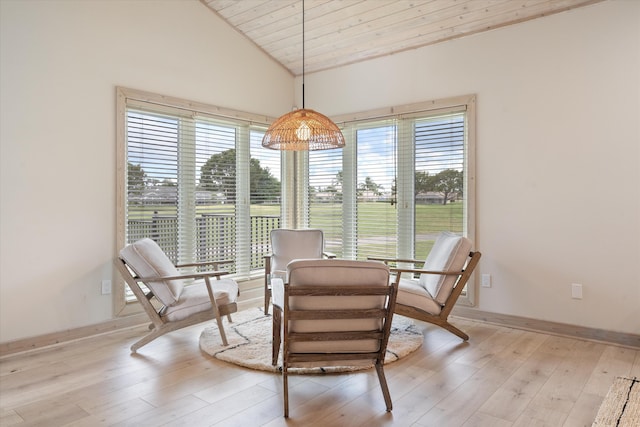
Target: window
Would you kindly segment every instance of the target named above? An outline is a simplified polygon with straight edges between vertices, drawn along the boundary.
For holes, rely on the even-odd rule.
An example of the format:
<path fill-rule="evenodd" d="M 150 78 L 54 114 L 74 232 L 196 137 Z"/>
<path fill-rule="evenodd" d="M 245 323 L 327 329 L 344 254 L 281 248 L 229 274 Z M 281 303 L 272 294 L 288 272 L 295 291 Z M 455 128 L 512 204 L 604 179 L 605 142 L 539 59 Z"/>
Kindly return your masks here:
<path fill-rule="evenodd" d="M 395 202 L 396 162 L 398 128 L 394 120 L 377 120 L 372 122 L 354 124 L 356 155 L 356 172 L 351 185 L 355 184 L 356 204 L 355 216 L 356 220 L 356 259 L 364 259 L 368 256 L 394 256 L 397 252 L 398 235 L 397 230 L 398 216 Z"/>
<path fill-rule="evenodd" d="M 333 118 L 342 126 L 347 144 L 344 149 L 283 154 L 260 147 L 269 118 L 127 89 L 118 88 L 118 248 L 142 237 L 152 237 L 176 263 L 230 259 L 229 271 L 239 280 L 262 274 L 264 253 L 269 251 L 270 229 L 292 225 L 324 229 L 325 249 L 347 259 L 365 259 L 368 255 L 424 259 L 428 253 L 439 230 L 450 230 L 474 238 L 474 187 L 475 97 L 469 96 L 349 115 L 348 119 Z M 124 283 L 115 283 L 116 311 L 124 315 L 128 310 Z M 467 301 L 472 304 L 474 295 L 472 285 L 466 292 Z"/>
<path fill-rule="evenodd" d="M 260 143 L 266 127 L 265 118 L 188 102 L 126 89 L 118 89 L 118 170 L 123 172 L 118 175 L 118 248 L 144 237 L 152 237 L 175 263 L 201 262 L 219 260 L 233 260 L 225 267 L 238 279 L 247 278 L 264 268 L 262 255 L 267 252 L 269 231 L 280 225 L 280 153 L 261 148 Z M 126 290 L 121 288 L 122 301 L 118 303 L 118 312 L 126 307 Z"/>
<path fill-rule="evenodd" d="M 261 146 L 264 131 L 257 132 L 253 131 L 250 136 L 251 155 L 250 162 L 250 195 L 251 241 L 252 249 L 248 252 L 251 259 L 252 272 L 257 268 L 264 269 L 264 255 L 270 252 L 270 231 L 275 228 L 279 228 L 282 224 L 281 219 L 281 153 L 276 150 L 265 149 Z"/>
<path fill-rule="evenodd" d="M 332 253 L 341 258 L 346 256 L 343 243 L 343 204 L 345 200 L 343 193 L 343 178 L 342 167 L 343 150 L 339 149 L 315 151 L 309 154 L 309 183 L 308 187 L 309 201 L 309 227 L 323 230 L 325 242 L 325 250 Z"/>
<path fill-rule="evenodd" d="M 441 231 L 446 230 L 462 234 L 465 230 L 464 223 L 465 205 L 464 180 L 465 113 L 460 112 L 416 119 L 414 123 L 415 156 L 414 177 L 415 244 L 414 248 L 415 258 L 425 259 L 434 243 L 434 236 Z"/>
<path fill-rule="evenodd" d="M 313 227 L 323 228 L 328 236 L 329 250 L 349 259 L 364 259 L 368 256 L 376 256 L 425 259 L 440 231 L 449 230 L 474 239 L 474 192 L 475 96 L 468 96 L 363 113 L 351 115 L 348 121 L 334 120 L 341 125 L 348 145 L 342 150 L 335 150 L 310 152 L 308 163 L 309 205 L 308 225 Z M 466 292 L 466 302 L 472 305 L 474 294 L 472 285 Z"/>

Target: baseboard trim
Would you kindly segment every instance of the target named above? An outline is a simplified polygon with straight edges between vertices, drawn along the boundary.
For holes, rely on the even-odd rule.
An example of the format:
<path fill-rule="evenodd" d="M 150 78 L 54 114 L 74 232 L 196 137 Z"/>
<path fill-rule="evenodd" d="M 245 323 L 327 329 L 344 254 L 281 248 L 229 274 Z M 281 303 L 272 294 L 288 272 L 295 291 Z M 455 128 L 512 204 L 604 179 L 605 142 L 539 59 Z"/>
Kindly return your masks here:
<path fill-rule="evenodd" d="M 537 332 L 543 332 L 549 334 L 619 345 L 636 349 L 640 349 L 640 335 L 628 333 L 616 332 L 605 330 L 540 320 L 511 315 L 488 312 L 466 307 L 457 306 L 453 309 L 451 314 L 457 317 L 509 327 Z"/>
<path fill-rule="evenodd" d="M 118 330 L 146 324 L 150 322 L 148 316 L 143 312 L 141 312 L 103 322 L 101 323 L 33 337 L 0 343 L 0 358 L 13 355 L 20 353 L 43 348 L 67 342 L 103 334 Z M 264 305 L 264 299 L 261 294 L 259 297 L 250 297 L 238 302 L 238 309 L 243 310 L 254 307 L 260 307 Z"/>
<path fill-rule="evenodd" d="M 452 312 L 452 316 L 504 326 L 568 337 L 619 345 L 636 349 L 640 349 L 640 335 L 603 330 L 509 315 L 483 311 L 467 307 L 457 306 Z M 0 343 L 0 358 L 27 351 L 39 349 L 66 342 L 89 337 L 144 324 L 149 322 L 148 318 L 144 312 L 96 324 L 24 339 Z M 263 298 L 248 298 L 239 304 L 239 310 L 262 306 Z"/>
<path fill-rule="evenodd" d="M 43 348 L 61 343 L 85 338 L 110 332 L 117 330 L 140 325 L 145 323 L 149 323 L 149 317 L 144 313 L 139 313 L 91 325 L 42 335 L 3 343 L 0 343 L 0 358 L 22 352 Z"/>
<path fill-rule="evenodd" d="M 75 340 L 87 338 L 118 330 L 137 326 L 150 323 L 148 316 L 139 307 L 139 312 L 120 317 L 96 324 L 42 335 L 18 340 L 0 343 L 0 358 L 13 355 L 24 352 L 40 349 L 58 344 Z M 241 296 L 238 301 L 238 309 L 243 310 L 253 307 L 260 307 L 264 305 L 263 288 L 262 277 L 258 280 L 248 281 L 240 283 L 241 289 Z"/>

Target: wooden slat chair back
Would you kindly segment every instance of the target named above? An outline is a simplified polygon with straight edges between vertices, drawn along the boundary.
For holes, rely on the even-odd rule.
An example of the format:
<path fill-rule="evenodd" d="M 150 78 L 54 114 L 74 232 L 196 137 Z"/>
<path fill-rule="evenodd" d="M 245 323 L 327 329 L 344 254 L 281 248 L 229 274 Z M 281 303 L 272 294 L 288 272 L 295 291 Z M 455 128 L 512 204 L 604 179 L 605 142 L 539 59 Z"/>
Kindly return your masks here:
<path fill-rule="evenodd" d="M 310 259 L 335 258 L 335 255 L 324 251 L 324 236 L 322 230 L 318 229 L 275 229 L 270 232 L 271 252 L 265 256 L 264 299 L 264 313 L 268 314 L 271 295 L 271 281 L 272 274 L 285 275 L 288 263 L 295 259 Z"/>
<path fill-rule="evenodd" d="M 443 328 L 465 340 L 470 339 L 467 334 L 449 322 L 448 318 L 458 299 L 469 280 L 481 257 L 481 253 L 477 251 L 472 251 L 472 242 L 467 238 L 448 232 L 443 232 L 438 236 L 430 253 L 426 260 L 369 257 L 368 259 L 382 261 L 393 266 L 390 271 L 396 274 L 396 280 L 399 284 L 395 313 L 434 324 Z M 398 266 L 407 264 L 422 265 L 422 268 L 411 268 Z M 415 275 L 420 275 L 416 280 Z"/>
<path fill-rule="evenodd" d="M 129 245 L 122 249 L 114 264 L 141 305 L 151 321 L 149 326 L 150 332 L 131 346 L 131 351 L 135 352 L 141 347 L 169 332 L 206 321 L 216 319 L 223 344 L 228 345 L 221 317 L 226 315 L 231 322 L 230 314 L 237 311 L 238 284 L 232 279 L 220 277 L 229 273 L 218 270 L 220 265 L 232 261 L 219 261 L 208 263 L 197 263 L 178 265 L 173 264 L 154 240 L 146 238 Z M 196 268 L 202 266 L 212 266 L 213 271 L 180 273 L 178 268 Z M 193 284 L 184 285 L 186 280 L 194 280 Z M 144 284 L 147 291 L 143 290 L 140 284 Z"/>
<path fill-rule="evenodd" d="M 384 358 L 389 337 L 397 291 L 397 283 L 389 283 L 389 268 L 384 263 L 372 261 L 353 261 L 330 259 L 315 260 L 295 260 L 289 263 L 287 270 L 288 284 L 278 279 L 273 284 L 273 365 L 277 364 L 281 341 L 283 349 L 282 366 L 284 397 L 284 416 L 289 417 L 288 378 L 289 368 L 304 366 L 348 366 L 362 364 L 374 365 L 380 382 L 387 411 L 391 411 L 392 404 L 383 369 Z"/>

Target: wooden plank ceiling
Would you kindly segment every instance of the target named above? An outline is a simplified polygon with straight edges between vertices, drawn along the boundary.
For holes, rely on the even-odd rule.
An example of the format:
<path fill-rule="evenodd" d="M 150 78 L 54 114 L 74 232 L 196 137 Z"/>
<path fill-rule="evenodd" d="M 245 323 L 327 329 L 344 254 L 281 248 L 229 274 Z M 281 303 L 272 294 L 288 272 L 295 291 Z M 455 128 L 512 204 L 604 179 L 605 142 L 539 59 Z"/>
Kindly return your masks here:
<path fill-rule="evenodd" d="M 437 43 L 537 18 L 596 3 L 604 0 L 304 0 L 304 73 L 310 73 Z M 302 0 L 199 0 L 207 6 L 296 76 L 303 74 L 303 43 Z"/>

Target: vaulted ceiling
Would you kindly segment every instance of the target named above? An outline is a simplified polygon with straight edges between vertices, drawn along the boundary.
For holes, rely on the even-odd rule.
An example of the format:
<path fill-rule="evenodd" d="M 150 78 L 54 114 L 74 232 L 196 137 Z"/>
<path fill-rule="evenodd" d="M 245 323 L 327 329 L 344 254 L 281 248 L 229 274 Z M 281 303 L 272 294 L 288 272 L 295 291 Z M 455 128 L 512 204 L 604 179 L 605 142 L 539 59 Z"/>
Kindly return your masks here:
<path fill-rule="evenodd" d="M 304 72 L 309 73 L 396 53 L 522 22 L 575 8 L 589 5 L 604 0 L 304 0 Z M 303 71 L 303 0 L 200 0 L 232 26 L 295 75 L 301 75 Z"/>

